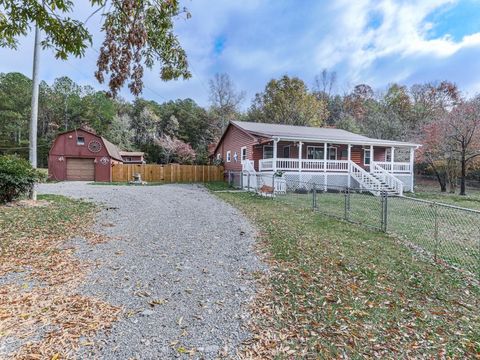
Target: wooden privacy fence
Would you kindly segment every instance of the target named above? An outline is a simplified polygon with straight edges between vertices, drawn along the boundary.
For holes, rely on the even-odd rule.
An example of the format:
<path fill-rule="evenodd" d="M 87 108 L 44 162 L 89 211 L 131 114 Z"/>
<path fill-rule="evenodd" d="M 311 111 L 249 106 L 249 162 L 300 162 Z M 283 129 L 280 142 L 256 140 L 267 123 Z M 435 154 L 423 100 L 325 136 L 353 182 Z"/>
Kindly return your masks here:
<path fill-rule="evenodd" d="M 220 166 L 210 165 L 185 165 L 171 164 L 167 165 L 147 164 L 114 164 L 112 167 L 112 182 L 125 182 L 132 181 L 134 174 L 139 173 L 143 181 L 152 182 L 201 182 L 220 181 L 224 180 L 224 168 Z"/>

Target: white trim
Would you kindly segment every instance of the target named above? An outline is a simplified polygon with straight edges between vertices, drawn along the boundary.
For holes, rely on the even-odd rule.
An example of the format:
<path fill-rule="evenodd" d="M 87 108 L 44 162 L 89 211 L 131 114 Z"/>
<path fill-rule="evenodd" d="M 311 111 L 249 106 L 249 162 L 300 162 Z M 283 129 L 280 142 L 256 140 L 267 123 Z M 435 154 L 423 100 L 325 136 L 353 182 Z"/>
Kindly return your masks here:
<path fill-rule="evenodd" d="M 231 162 L 231 152 L 230 150 L 226 152 L 226 162 Z"/>
<path fill-rule="evenodd" d="M 299 141 L 301 142 L 298 142 L 298 159 L 299 163 L 298 168 L 299 173 L 303 172 L 302 171 L 302 158 L 303 146 L 303 142 Z M 307 149 L 307 154 L 308 152 L 308 147 Z"/>
<path fill-rule="evenodd" d="M 369 167 L 372 163 L 371 155 L 371 149 L 363 149 L 364 153 L 363 154 L 363 165 L 366 166 L 368 165 Z M 367 165 L 366 160 L 366 155 L 367 151 L 369 154 L 369 162 Z"/>
<path fill-rule="evenodd" d="M 241 157 L 241 163 L 242 163 L 246 160 L 248 159 L 247 148 L 248 147 L 245 146 L 241 147 L 240 151 Z M 243 152 L 245 149 L 245 159 L 243 156 Z"/>
<path fill-rule="evenodd" d="M 393 146 L 398 147 L 409 147 L 418 148 L 422 146 L 421 144 L 409 143 L 390 141 L 380 142 L 382 141 L 371 141 L 375 139 L 360 140 L 338 139 L 314 138 L 296 137 L 283 136 L 278 138 L 280 139 L 278 140 L 293 141 L 291 142 L 300 141 L 312 143 L 322 143 L 326 142 L 330 144 L 338 144 L 342 145 L 346 144 L 359 145 L 369 145 L 389 147 Z"/>
<path fill-rule="evenodd" d="M 319 149 L 323 151 L 321 152 L 324 152 L 324 146 L 322 146 L 308 145 L 307 148 L 307 154 L 306 152 L 307 157 L 305 157 L 309 160 L 324 160 L 324 154 L 322 158 L 311 158 L 311 159 L 307 156 L 309 156 L 309 148 Z M 314 152 L 315 154 L 315 149 Z"/>
<path fill-rule="evenodd" d="M 327 160 L 337 160 L 338 158 L 338 153 L 337 148 L 333 146 L 329 146 L 328 148 L 327 146 Z M 336 150 L 335 151 L 335 158 L 333 159 L 330 158 L 330 153 L 328 152 L 332 149 Z"/>
<path fill-rule="evenodd" d="M 273 158 L 273 147 L 274 149 L 273 145 L 263 145 L 263 153 L 262 157 L 263 155 L 262 159 L 267 159 L 265 156 L 265 148 L 268 147 L 272 148 L 272 156 L 271 158 Z M 269 159 L 270 159 L 269 157 L 268 160 Z"/>
<path fill-rule="evenodd" d="M 278 143 L 278 139 L 274 139 L 273 144 L 273 169 L 276 173 L 277 167 L 277 157 Z"/>

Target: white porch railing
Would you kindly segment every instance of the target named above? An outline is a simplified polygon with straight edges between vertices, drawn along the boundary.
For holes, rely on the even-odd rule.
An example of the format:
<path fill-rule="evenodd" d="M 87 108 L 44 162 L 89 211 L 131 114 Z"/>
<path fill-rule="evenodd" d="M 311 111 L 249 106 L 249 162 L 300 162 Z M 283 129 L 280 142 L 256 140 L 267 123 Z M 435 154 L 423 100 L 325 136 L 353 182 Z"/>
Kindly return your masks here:
<path fill-rule="evenodd" d="M 410 163 L 406 162 L 375 162 L 372 164 L 374 169 L 376 164 L 379 167 L 388 172 L 392 173 L 405 173 L 410 174 L 411 172 L 411 167 Z"/>
<path fill-rule="evenodd" d="M 373 165 L 373 175 L 377 177 L 379 179 L 391 189 L 395 191 L 399 196 L 403 195 L 403 183 L 397 178 L 378 165 L 379 164 L 375 163 Z"/>
<path fill-rule="evenodd" d="M 348 172 L 348 160 L 326 160 L 302 159 L 302 160 L 290 158 L 277 158 L 276 163 L 276 170 L 280 170 L 285 171 L 293 170 L 298 171 L 300 162 L 301 160 L 301 170 L 310 171 L 327 171 L 344 172 Z M 259 161 L 259 171 L 272 171 L 274 168 L 274 159 L 263 159 Z"/>

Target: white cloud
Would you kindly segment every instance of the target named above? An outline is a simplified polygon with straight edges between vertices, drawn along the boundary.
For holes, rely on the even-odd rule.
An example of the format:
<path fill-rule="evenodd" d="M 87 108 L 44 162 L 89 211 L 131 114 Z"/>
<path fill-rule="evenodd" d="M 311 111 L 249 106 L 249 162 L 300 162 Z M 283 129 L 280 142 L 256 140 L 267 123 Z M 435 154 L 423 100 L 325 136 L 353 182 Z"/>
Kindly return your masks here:
<path fill-rule="evenodd" d="M 245 89 L 249 98 L 262 89 L 268 80 L 286 73 L 302 77 L 310 86 L 315 75 L 325 68 L 338 71 L 339 84 L 368 83 L 379 88 L 391 82 L 404 82 L 408 83 L 449 78 L 470 92 L 480 91 L 480 73 L 477 59 L 480 55 L 480 33 L 469 34 L 457 41 L 447 35 L 433 39 L 429 37 L 430 30 L 436 25 L 427 15 L 446 6 L 455 7 L 455 0 L 349 0 L 310 2 L 263 0 L 191 0 L 184 3 L 193 15 L 190 20 L 177 20 L 177 31 L 188 56 L 193 76 L 189 81 L 161 82 L 157 68 L 146 72 L 144 96 L 158 101 L 190 97 L 205 106 L 208 102 L 208 80 L 217 72 L 228 72 L 241 90 Z M 89 83 L 100 88 L 93 76 L 97 53 L 90 49 L 84 59 L 72 59 L 67 62 L 55 60 L 50 51 L 43 52 L 41 61 L 41 78 L 50 82 L 56 77 L 66 75 L 83 84 Z M 18 71 L 31 75 L 31 36 L 22 40 L 18 52 L 0 49 L 0 71 Z M 100 19 L 92 18 L 88 23 L 95 35 L 97 49 L 102 38 L 99 30 Z M 225 39 L 223 52 L 215 53 L 214 45 L 219 37 Z M 86 18 L 89 7 L 80 7 L 79 18 Z M 373 14 L 379 17 L 373 27 L 369 25 Z M 131 98 L 126 90 L 122 95 Z"/>

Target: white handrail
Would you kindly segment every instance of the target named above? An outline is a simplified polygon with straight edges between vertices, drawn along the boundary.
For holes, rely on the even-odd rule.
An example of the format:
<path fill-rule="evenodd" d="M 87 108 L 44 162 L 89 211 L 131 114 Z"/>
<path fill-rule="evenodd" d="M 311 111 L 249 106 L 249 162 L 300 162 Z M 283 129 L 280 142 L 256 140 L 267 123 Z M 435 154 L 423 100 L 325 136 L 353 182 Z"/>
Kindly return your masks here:
<path fill-rule="evenodd" d="M 376 164 L 384 170 L 388 172 L 399 173 L 411 173 L 411 167 L 410 163 L 406 162 L 374 162 L 374 164 Z"/>
<path fill-rule="evenodd" d="M 326 160 L 328 161 L 317 159 L 302 159 L 300 160 L 296 158 L 276 158 L 276 169 L 285 171 L 294 170 L 294 171 L 299 170 L 301 163 L 301 169 L 304 171 L 327 171 L 348 172 L 348 160 Z M 274 169 L 274 158 L 264 159 L 259 160 L 259 171 L 270 171 Z"/>
<path fill-rule="evenodd" d="M 383 188 L 381 182 L 376 178 L 352 161 L 350 161 L 349 164 L 350 169 L 350 173 L 360 184 L 364 186 L 368 189 L 371 189 L 381 191 Z"/>
<path fill-rule="evenodd" d="M 374 173 L 381 178 L 383 182 L 387 184 L 390 188 L 394 189 L 399 195 L 403 195 L 403 183 L 397 178 L 380 166 L 376 163 L 373 163 L 373 173 Z"/>

